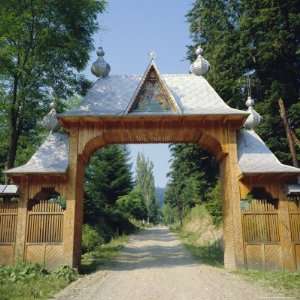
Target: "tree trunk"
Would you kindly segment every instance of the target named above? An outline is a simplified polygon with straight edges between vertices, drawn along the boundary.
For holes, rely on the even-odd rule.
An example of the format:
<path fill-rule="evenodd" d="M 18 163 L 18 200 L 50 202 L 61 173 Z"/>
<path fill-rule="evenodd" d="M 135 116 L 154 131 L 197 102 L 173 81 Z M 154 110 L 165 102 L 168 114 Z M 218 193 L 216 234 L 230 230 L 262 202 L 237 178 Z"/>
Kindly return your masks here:
<path fill-rule="evenodd" d="M 298 167 L 298 162 L 296 152 L 295 145 L 291 131 L 288 121 L 286 111 L 283 100 L 281 99 L 280 98 L 278 102 L 280 110 L 280 115 L 282 119 L 286 133 L 287 138 L 290 151 L 292 158 L 293 165 L 296 167 Z"/>
<path fill-rule="evenodd" d="M 6 165 L 7 169 L 14 167 L 15 160 L 16 156 L 18 139 L 19 137 L 17 133 L 17 129 L 15 125 L 12 126 L 9 135 L 9 139 L 8 152 L 7 161 Z"/>
<path fill-rule="evenodd" d="M 9 114 L 8 118 L 9 126 L 9 135 L 8 152 L 7 157 L 6 168 L 8 169 L 13 167 L 15 162 L 17 149 L 17 144 L 18 142 L 20 129 L 18 125 L 19 100 L 17 99 L 18 95 L 18 86 L 19 80 L 16 76 L 14 80 L 13 93 L 13 97 L 11 105 L 9 109 Z"/>

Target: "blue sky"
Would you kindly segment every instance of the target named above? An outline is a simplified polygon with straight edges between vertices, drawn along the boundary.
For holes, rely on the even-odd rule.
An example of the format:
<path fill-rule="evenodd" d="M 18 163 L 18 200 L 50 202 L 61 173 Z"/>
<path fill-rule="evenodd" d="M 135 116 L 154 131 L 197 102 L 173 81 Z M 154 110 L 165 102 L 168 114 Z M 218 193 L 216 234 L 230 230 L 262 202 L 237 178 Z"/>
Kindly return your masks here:
<path fill-rule="evenodd" d="M 101 30 L 94 36 L 95 47 L 102 46 L 106 52 L 105 59 L 111 66 L 111 74 L 140 74 L 144 72 L 149 61 L 149 52 L 154 51 L 157 57 L 156 61 L 161 73 L 187 73 L 189 68 L 189 62 L 185 60 L 186 51 L 186 47 L 190 42 L 188 27 L 185 16 L 192 6 L 193 0 L 128 0 L 124 1 L 120 0 L 108 0 L 108 7 L 104 14 L 99 16 L 99 22 L 101 26 Z M 164 187 L 167 181 L 166 174 L 169 169 L 169 164 L 170 154 L 168 149 L 168 145 L 161 144 L 157 145 L 148 144 L 146 145 L 130 145 L 130 148 L 133 164 L 138 152 L 142 152 L 154 162 L 154 173 L 157 186 Z M 90 61 L 84 73 L 86 74 L 89 79 L 95 80 L 90 71 L 90 67 L 92 63 L 96 58 L 96 54 L 92 53 Z"/>

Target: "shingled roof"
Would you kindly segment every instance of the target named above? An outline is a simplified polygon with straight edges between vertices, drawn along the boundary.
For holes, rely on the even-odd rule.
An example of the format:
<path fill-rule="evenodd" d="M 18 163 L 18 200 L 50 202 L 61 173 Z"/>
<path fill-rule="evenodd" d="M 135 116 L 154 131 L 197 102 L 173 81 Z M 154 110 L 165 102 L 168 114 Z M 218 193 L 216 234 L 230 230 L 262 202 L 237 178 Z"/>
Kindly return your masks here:
<path fill-rule="evenodd" d="M 290 166 L 282 164 L 271 151 L 262 140 L 254 131 L 241 129 L 239 133 L 238 140 L 238 161 L 241 172 L 245 175 L 264 174 L 300 174 L 300 169 Z M 51 133 L 42 145 L 32 157 L 25 165 L 5 171 L 9 174 L 45 174 L 52 173 L 61 174 L 66 173 L 68 166 L 68 135 L 60 133 Z"/>
<path fill-rule="evenodd" d="M 36 152 L 26 164 L 18 167 L 7 170 L 5 173 L 10 174 L 37 174 L 66 173 L 68 166 L 68 149 L 69 151 L 68 135 L 61 133 L 51 133 L 46 139 Z"/>
<path fill-rule="evenodd" d="M 204 77 L 191 74 L 164 74 L 160 76 L 181 110 L 176 113 L 186 115 L 247 115 L 247 112 L 229 107 L 220 97 L 207 81 Z M 132 101 L 140 82 L 143 77 L 135 75 L 113 75 L 105 78 L 98 79 L 90 89 L 79 107 L 62 114 L 59 116 L 109 116 L 126 115 L 128 106 Z M 158 114 L 149 112 L 146 114 Z"/>
<path fill-rule="evenodd" d="M 274 174 L 278 173 L 289 174 L 300 174 L 300 169 L 290 166 L 281 163 L 273 153 L 258 135 L 255 131 L 242 129 L 239 133 L 238 138 L 238 159 L 240 168 L 242 173 L 246 175 L 263 174 Z"/>

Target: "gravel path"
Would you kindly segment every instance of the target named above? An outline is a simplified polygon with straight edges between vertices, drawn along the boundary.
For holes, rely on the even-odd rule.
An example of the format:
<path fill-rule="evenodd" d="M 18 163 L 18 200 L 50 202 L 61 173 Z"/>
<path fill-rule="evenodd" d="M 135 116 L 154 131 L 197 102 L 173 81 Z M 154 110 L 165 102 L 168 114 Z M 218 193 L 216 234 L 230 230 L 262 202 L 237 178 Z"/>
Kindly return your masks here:
<path fill-rule="evenodd" d="M 63 300 L 75 299 L 94 300 L 98 299 L 107 300 L 201 300 L 236 299 L 240 300 L 255 299 L 273 299 L 270 291 L 266 291 L 259 287 L 244 281 L 237 276 L 221 269 L 197 263 L 183 247 L 175 235 L 166 228 L 157 228 L 146 230 L 132 237 L 116 261 L 109 268 L 84 277 L 72 284 L 60 293 L 56 299 Z"/>

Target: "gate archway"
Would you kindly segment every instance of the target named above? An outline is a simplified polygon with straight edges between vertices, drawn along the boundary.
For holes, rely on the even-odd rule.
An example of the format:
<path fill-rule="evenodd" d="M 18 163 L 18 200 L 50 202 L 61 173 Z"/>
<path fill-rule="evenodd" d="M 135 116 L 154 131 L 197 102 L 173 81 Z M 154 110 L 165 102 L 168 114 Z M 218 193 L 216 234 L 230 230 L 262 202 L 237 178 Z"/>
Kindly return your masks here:
<path fill-rule="evenodd" d="M 79 266 L 83 202 L 83 178 L 85 165 L 94 151 L 109 144 L 139 143 L 195 143 L 212 153 L 219 161 L 224 203 L 224 263 L 226 268 L 235 269 L 253 265 L 253 260 L 258 261 L 260 266 L 279 267 L 271 254 L 276 250 L 281 259 L 279 268 L 293 270 L 300 267 L 300 245 L 291 240 L 288 197 L 284 191 L 284 184 L 295 183 L 300 173 L 299 169 L 281 164 L 253 130 L 259 122 L 259 117 L 253 108 L 253 101 L 248 99 L 249 110 L 247 112 L 231 108 L 219 97 L 202 75 L 207 66 L 202 56 L 198 55 L 197 61 L 193 65 L 191 74 L 161 75 L 153 61 L 151 61 L 143 76 L 108 76 L 98 79 L 90 90 L 79 108 L 74 109 L 58 116 L 58 120 L 65 133 L 52 132 L 45 142 L 27 164 L 7 171 L 9 175 L 20 186 L 21 196 L 18 209 L 17 234 L 14 258 L 25 259 L 24 247 L 26 234 L 25 229 L 28 222 L 27 203 L 42 188 L 54 188 L 66 201 L 66 209 L 64 215 L 62 250 L 56 260 L 72 266 Z M 242 201 L 252 189 L 263 186 L 278 202 L 279 241 L 275 246 L 271 244 L 266 247 L 268 251 L 256 252 L 243 233 L 241 209 Z M 103 64 L 94 65 L 94 69 L 103 68 Z"/>

